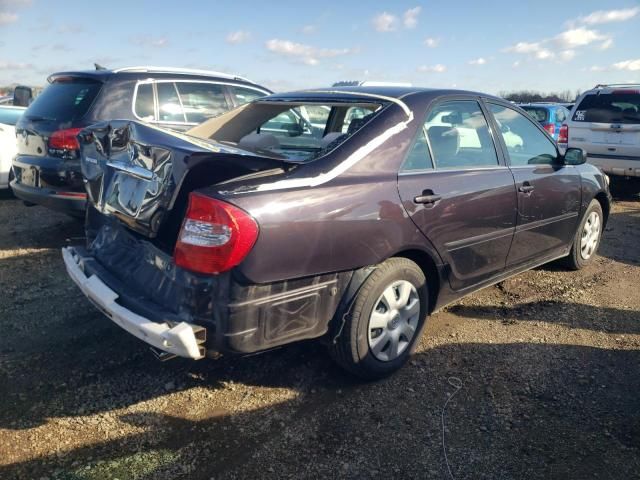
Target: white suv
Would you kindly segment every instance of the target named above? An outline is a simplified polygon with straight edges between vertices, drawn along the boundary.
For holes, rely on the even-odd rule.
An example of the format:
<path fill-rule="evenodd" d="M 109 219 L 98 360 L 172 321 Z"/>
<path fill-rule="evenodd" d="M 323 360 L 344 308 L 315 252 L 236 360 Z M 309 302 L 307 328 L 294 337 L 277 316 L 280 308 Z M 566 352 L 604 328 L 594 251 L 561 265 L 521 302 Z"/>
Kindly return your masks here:
<path fill-rule="evenodd" d="M 578 98 L 569 118 L 561 128 L 558 143 L 560 148 L 581 148 L 586 151 L 588 162 L 600 167 L 606 174 L 627 177 L 640 177 L 640 85 L 630 84 L 613 84 L 609 85 L 598 85 L 593 89 L 584 93 Z"/>

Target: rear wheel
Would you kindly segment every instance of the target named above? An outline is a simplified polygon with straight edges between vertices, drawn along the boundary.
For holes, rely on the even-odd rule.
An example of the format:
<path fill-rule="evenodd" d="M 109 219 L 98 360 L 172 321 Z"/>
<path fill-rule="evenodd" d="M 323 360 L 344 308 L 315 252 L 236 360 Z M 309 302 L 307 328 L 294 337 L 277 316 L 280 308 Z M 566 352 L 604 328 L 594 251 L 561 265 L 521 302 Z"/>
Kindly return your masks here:
<path fill-rule="evenodd" d="M 422 271 L 413 261 L 403 258 L 393 258 L 384 262 L 367 278 L 353 302 L 341 333 L 329 350 L 337 363 L 350 372 L 366 379 L 375 379 L 385 377 L 402 367 L 412 353 L 414 346 L 420 335 L 428 310 L 428 300 L 426 280 Z"/>
<path fill-rule="evenodd" d="M 574 238 L 574 241 L 570 253 L 565 262 L 569 268 L 576 270 L 583 268 L 593 261 L 600 243 L 604 222 L 603 212 L 600 203 L 594 198 L 587 209 Z"/>

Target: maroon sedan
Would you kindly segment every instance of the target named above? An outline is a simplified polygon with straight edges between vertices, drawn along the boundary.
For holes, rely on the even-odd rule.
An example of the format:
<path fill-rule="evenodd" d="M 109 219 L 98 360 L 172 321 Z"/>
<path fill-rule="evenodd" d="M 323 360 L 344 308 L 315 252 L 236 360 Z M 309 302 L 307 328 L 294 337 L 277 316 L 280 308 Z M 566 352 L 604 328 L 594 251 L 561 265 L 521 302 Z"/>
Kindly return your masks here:
<path fill-rule="evenodd" d="M 471 292 L 560 257 L 575 270 L 593 261 L 611 205 L 606 175 L 585 162 L 583 150 L 571 149 L 561 155 L 549 135 L 520 109 L 501 99 L 474 92 L 432 89 L 348 87 L 270 95 L 212 119 L 181 135 L 136 122 L 113 121 L 92 126 L 79 133 L 83 171 L 89 202 L 86 247 L 70 247 L 62 250 L 67 270 L 84 294 L 115 323 L 152 346 L 159 355 L 202 358 L 216 352 L 251 353 L 306 339 L 323 338 L 336 361 L 351 372 L 366 378 L 379 378 L 400 368 L 410 355 L 431 312 Z"/>

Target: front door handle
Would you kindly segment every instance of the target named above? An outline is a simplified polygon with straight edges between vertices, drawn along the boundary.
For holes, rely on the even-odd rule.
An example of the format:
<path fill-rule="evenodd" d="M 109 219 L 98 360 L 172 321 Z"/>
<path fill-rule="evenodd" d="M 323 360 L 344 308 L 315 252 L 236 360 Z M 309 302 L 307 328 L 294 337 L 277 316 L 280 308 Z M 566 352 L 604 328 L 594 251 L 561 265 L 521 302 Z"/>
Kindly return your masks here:
<path fill-rule="evenodd" d="M 414 203 L 432 205 L 442 199 L 441 195 L 436 195 L 432 190 L 428 189 L 423 191 L 421 195 L 414 197 Z"/>
<path fill-rule="evenodd" d="M 519 192 L 524 193 L 530 193 L 534 190 L 534 186 L 533 186 L 527 181 L 526 181 L 518 188 Z"/>

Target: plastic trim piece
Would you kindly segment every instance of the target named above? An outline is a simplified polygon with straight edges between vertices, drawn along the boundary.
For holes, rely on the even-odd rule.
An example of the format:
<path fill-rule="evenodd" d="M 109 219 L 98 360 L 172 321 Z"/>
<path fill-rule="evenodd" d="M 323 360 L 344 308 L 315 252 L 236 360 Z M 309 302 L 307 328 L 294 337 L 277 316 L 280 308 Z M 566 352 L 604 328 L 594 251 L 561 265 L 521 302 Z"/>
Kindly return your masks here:
<path fill-rule="evenodd" d="M 206 332 L 204 328 L 184 322 L 171 326 L 166 323 L 157 323 L 138 315 L 116 303 L 118 295 L 105 284 L 95 275 L 87 277 L 81 267 L 81 258 L 77 256 L 73 247 L 64 247 L 61 252 L 68 274 L 89 300 L 110 319 L 126 331 L 154 347 L 174 355 L 194 359 L 202 359 L 205 355 L 205 350 L 203 346 Z"/>

